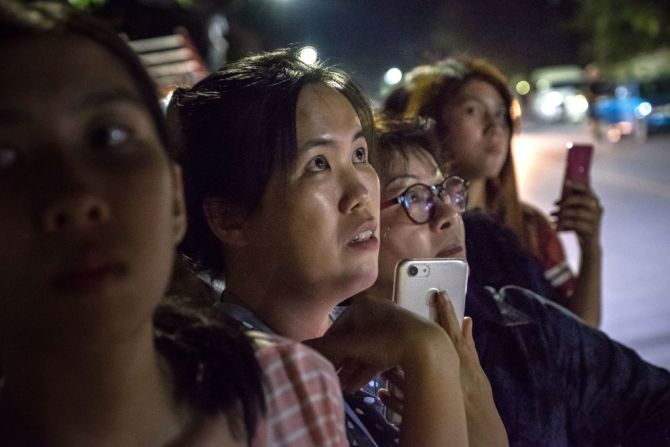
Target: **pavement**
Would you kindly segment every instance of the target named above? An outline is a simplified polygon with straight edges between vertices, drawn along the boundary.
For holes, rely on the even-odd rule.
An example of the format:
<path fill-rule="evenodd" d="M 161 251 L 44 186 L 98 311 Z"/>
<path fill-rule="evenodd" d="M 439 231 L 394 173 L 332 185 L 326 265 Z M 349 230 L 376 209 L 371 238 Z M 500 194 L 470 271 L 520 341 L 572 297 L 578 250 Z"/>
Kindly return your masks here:
<path fill-rule="evenodd" d="M 603 319 L 601 328 L 613 338 L 635 349 L 643 358 L 670 370 L 670 131 L 651 135 L 646 143 L 639 143 L 626 137 L 617 142 L 595 142 L 596 147 L 592 168 L 592 184 L 605 209 L 602 225 L 603 267 Z M 548 125 L 527 121 L 522 125 L 522 132 L 515 142 L 515 155 L 521 198 L 547 212 L 551 210 L 560 192 L 565 161 L 565 146 L 568 141 L 587 142 L 593 141 L 586 124 L 568 124 Z M 561 234 L 571 266 L 578 267 L 579 250 L 576 238 L 571 234 Z"/>

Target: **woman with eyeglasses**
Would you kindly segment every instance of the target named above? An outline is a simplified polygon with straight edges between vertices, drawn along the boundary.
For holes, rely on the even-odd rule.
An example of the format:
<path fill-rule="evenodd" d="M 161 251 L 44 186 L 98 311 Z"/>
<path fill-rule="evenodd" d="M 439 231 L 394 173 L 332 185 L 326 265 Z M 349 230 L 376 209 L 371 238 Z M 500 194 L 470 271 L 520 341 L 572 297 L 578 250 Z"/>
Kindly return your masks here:
<path fill-rule="evenodd" d="M 437 144 L 429 122 L 422 120 L 402 121 L 378 120 L 378 168 L 381 184 L 381 194 L 379 274 L 376 283 L 362 294 L 383 299 L 392 298 L 395 267 L 398 261 L 407 258 L 465 258 L 465 244 L 462 214 L 467 207 L 468 184 L 459 176 L 445 176 L 430 152 Z M 464 392 L 470 445 L 493 446 L 507 446 L 506 433 L 493 401 L 490 385 L 479 364 L 472 334 L 472 319 L 465 317 L 462 333 L 447 325 L 443 326 L 453 339 L 459 340 L 456 344 L 461 362 L 461 379 Z M 392 393 L 383 391 L 383 401 L 394 410 L 398 410 L 398 402 Z"/>
<path fill-rule="evenodd" d="M 469 281 L 463 326 L 463 343 L 455 342 L 461 361 L 461 377 L 471 445 L 505 445 L 508 439 L 511 446 L 549 446 L 553 447 L 611 445 L 636 446 L 670 446 L 667 428 L 670 423 L 670 372 L 645 362 L 633 351 L 611 340 L 603 333 L 587 325 L 559 306 L 520 287 L 510 286 L 498 290 Z M 432 155 L 438 151 L 429 122 L 415 120 L 407 122 L 386 122 L 379 130 L 377 169 L 380 175 L 382 200 L 379 279 L 366 293 L 388 299 L 391 295 L 395 264 L 402 259 L 450 256 L 464 258 L 466 254 L 464 228 L 461 214 L 465 208 L 466 191 L 460 178 L 443 175 Z M 402 410 L 402 398 L 386 393 L 384 402 L 394 410 Z M 444 327 L 453 340 L 459 340 L 460 334 L 449 327 Z"/>

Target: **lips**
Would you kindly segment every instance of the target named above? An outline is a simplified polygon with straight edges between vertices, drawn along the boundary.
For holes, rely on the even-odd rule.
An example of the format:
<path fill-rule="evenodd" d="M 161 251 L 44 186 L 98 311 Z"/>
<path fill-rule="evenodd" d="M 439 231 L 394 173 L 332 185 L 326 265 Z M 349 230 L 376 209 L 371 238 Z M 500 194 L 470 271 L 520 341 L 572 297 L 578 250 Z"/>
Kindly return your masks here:
<path fill-rule="evenodd" d="M 464 253 L 463 247 L 459 244 L 453 244 L 449 246 L 444 250 L 440 251 L 435 257 L 442 258 L 450 258 L 457 257 L 459 254 L 461 258 Z"/>
<path fill-rule="evenodd" d="M 53 284 L 57 289 L 65 293 L 101 293 L 115 281 L 126 273 L 126 267 L 120 262 L 113 260 L 109 257 L 97 252 L 91 251 L 87 251 L 79 256 L 64 269 L 54 276 Z"/>
<path fill-rule="evenodd" d="M 365 222 L 356 229 L 353 236 L 348 242 L 348 246 L 358 248 L 376 248 L 378 245 L 378 240 L 375 235 L 377 224 L 373 218 Z"/>

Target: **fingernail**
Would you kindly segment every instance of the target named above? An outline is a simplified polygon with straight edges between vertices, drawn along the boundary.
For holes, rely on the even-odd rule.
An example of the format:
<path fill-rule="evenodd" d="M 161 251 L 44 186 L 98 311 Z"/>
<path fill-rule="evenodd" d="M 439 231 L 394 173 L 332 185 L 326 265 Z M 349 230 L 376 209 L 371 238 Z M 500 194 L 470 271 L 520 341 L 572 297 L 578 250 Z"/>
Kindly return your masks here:
<path fill-rule="evenodd" d="M 432 305 L 436 305 L 438 300 L 438 293 L 439 292 L 436 291 L 432 292 L 430 297 L 429 300 L 429 304 Z"/>

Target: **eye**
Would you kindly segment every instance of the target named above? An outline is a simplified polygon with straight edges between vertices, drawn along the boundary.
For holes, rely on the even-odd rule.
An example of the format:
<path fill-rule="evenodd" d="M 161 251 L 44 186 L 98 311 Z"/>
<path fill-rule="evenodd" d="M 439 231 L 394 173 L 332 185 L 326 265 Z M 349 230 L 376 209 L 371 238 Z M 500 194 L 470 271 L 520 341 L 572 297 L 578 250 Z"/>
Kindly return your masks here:
<path fill-rule="evenodd" d="M 18 152 L 14 149 L 10 147 L 6 147 L 0 146 L 0 171 L 8 170 L 16 164 L 18 160 Z"/>
<path fill-rule="evenodd" d="M 119 125 L 105 125 L 94 128 L 89 134 L 89 141 L 92 146 L 98 148 L 114 148 L 122 146 L 130 140 L 132 136 L 132 131 L 127 127 Z"/>
<path fill-rule="evenodd" d="M 327 160 L 323 155 L 319 155 L 310 160 L 307 165 L 306 170 L 310 172 L 321 172 L 331 167 L 330 166 Z"/>
<path fill-rule="evenodd" d="M 354 164 L 368 163 L 367 162 L 367 151 L 365 148 L 361 147 L 355 150 L 353 154 L 353 160 Z"/>

